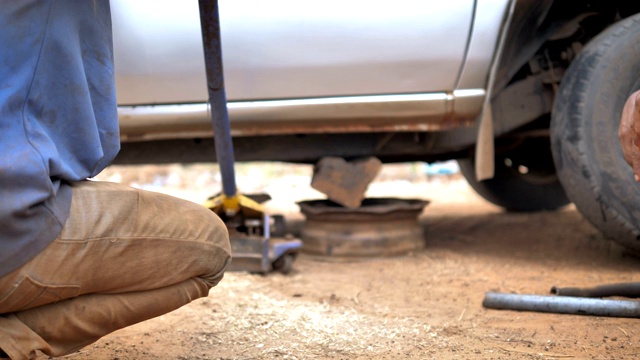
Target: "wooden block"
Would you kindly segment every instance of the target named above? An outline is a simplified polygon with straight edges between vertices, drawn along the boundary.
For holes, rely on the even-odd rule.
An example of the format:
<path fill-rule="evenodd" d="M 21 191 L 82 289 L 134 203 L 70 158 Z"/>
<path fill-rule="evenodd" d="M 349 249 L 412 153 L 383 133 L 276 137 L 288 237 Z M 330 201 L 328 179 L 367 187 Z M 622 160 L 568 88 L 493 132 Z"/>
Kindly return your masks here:
<path fill-rule="evenodd" d="M 341 158 L 335 157 L 324 157 L 315 165 L 311 186 L 315 189 L 325 194 L 331 200 L 348 208 L 358 208 L 365 196 L 366 191 L 369 185 L 378 174 L 382 166 L 382 162 L 378 159 L 374 157 L 363 158 L 348 162 Z"/>

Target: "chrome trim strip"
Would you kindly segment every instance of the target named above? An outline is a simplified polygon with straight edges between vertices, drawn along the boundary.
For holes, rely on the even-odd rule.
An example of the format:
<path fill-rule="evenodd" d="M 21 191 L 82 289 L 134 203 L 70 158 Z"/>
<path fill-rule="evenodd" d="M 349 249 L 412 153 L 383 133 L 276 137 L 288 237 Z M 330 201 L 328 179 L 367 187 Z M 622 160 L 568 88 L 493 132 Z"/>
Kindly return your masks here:
<path fill-rule="evenodd" d="M 259 107 L 278 107 L 294 106 L 344 104 L 349 103 L 353 104 L 360 103 L 406 102 L 411 101 L 424 101 L 441 100 L 446 98 L 446 93 L 428 93 L 426 94 L 411 94 L 389 95 L 354 96 L 302 99 L 276 100 L 255 101 L 231 102 L 227 105 L 229 109 L 236 108 Z"/>
<path fill-rule="evenodd" d="M 461 120 L 466 121 L 475 117 L 480 111 L 485 92 L 481 89 L 465 89 L 447 93 L 434 93 L 334 97 L 325 98 L 228 102 L 228 106 L 232 135 L 237 136 L 340 132 L 407 131 L 436 131 L 461 126 Z M 129 106 L 122 106 L 118 108 L 122 141 L 137 141 L 180 138 L 209 137 L 212 133 L 207 103 L 194 104 Z M 457 99 L 459 104 L 466 104 L 460 114 L 456 116 L 454 103 Z M 456 120 L 450 121 L 453 116 Z"/>
<path fill-rule="evenodd" d="M 481 89 L 464 89 L 460 90 L 454 90 L 452 95 L 456 98 L 465 97 L 484 97 L 485 93 L 485 90 Z"/>

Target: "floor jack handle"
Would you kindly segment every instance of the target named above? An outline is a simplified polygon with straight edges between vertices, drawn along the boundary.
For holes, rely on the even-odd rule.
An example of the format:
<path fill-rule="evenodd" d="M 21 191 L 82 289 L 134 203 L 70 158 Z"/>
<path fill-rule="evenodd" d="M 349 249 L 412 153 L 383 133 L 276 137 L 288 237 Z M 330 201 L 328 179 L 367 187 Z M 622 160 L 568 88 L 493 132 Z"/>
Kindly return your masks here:
<path fill-rule="evenodd" d="M 227 105 L 223 73 L 222 55 L 218 4 L 218 0 L 199 0 L 199 8 L 205 60 L 206 73 L 211 115 L 214 133 L 215 149 L 222 179 L 223 194 L 228 198 L 234 198 L 237 193 L 234 168 L 234 154 Z"/>

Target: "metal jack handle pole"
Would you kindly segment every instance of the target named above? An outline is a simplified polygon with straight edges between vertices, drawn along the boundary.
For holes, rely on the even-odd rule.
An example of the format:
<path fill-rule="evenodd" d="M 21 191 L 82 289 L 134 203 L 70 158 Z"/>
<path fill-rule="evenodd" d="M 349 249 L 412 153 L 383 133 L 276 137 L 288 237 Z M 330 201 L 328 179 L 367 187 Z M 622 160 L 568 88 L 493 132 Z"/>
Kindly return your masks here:
<path fill-rule="evenodd" d="M 235 198 L 237 194 L 234 167 L 234 155 L 224 83 L 222 59 L 219 13 L 217 0 L 199 0 L 199 6 L 202 36 L 203 40 L 207 81 L 212 120 L 214 132 L 215 149 L 222 178 L 223 194 L 228 198 Z"/>

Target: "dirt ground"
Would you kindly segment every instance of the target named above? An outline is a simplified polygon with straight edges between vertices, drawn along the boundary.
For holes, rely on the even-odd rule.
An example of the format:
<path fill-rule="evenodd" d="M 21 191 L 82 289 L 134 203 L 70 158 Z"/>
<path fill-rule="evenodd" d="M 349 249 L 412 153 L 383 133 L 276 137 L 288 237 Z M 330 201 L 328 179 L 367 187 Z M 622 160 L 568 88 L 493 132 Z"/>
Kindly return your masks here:
<path fill-rule="evenodd" d="M 406 256 L 346 262 L 302 255 L 294 265 L 294 271 L 288 275 L 275 273 L 264 276 L 244 273 L 227 273 L 224 280 L 211 291 L 208 298 L 198 300 L 174 312 L 114 333 L 79 352 L 65 357 L 72 359 L 430 359 L 635 359 L 640 357 L 640 323 L 633 319 L 490 310 L 481 306 L 485 291 L 496 291 L 546 295 L 552 286 L 588 286 L 617 282 L 640 281 L 640 260 L 628 256 L 617 246 L 607 241 L 571 206 L 556 212 L 529 214 L 506 213 L 478 198 L 460 177 L 438 177 L 429 181 L 414 168 L 388 167 L 370 189 L 370 195 L 388 195 L 432 200 L 419 219 L 425 231 L 426 249 Z M 304 170 L 282 172 L 261 188 L 283 199 L 275 208 L 286 212 L 294 230 L 303 225 L 292 199 L 318 195 L 309 189 Z M 299 186 L 300 192 L 292 196 L 293 180 L 297 184 L 306 178 L 307 183 Z M 174 189 L 173 193 L 197 198 L 201 195 Z M 411 173 L 411 181 L 399 180 L 405 172 Z M 116 172 L 107 173 L 105 177 L 121 176 Z"/>

